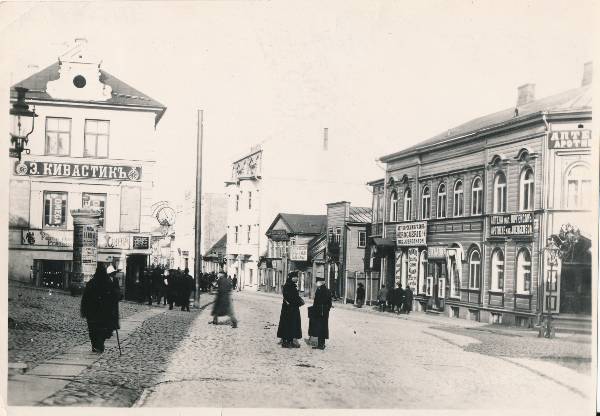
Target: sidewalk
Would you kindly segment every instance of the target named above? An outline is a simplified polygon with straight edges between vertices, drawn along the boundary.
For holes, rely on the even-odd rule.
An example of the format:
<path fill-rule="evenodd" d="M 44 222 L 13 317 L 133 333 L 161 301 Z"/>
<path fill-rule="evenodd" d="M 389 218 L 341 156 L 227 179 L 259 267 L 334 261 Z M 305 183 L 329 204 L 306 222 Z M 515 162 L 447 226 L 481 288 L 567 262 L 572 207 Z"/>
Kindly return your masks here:
<path fill-rule="evenodd" d="M 30 406 L 51 403 L 43 403 L 44 399 L 62 390 L 77 377 L 105 355 L 118 350 L 116 335 L 106 341 L 106 352 L 102 354 L 92 353 L 89 341 L 71 348 L 64 352 L 42 362 L 23 374 L 19 365 L 9 364 L 8 387 L 8 405 L 13 406 Z M 126 344 L 131 335 L 146 321 L 158 315 L 169 312 L 168 308 L 155 306 L 134 314 L 121 320 L 121 328 L 119 332 L 119 337 L 122 348 Z M 202 310 L 214 302 L 213 296 L 201 296 L 200 303 L 197 308 Z"/>

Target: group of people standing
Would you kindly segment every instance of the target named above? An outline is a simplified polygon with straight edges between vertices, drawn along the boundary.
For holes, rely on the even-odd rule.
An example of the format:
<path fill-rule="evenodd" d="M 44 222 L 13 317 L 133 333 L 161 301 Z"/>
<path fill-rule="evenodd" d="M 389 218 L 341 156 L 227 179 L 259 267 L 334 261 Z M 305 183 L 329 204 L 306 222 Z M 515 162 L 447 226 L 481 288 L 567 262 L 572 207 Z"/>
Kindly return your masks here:
<path fill-rule="evenodd" d="M 169 304 L 169 309 L 172 310 L 174 305 L 180 307 L 182 311 L 190 311 L 189 306 L 189 300 L 192 293 L 196 291 L 194 278 L 189 273 L 188 267 L 182 271 L 179 269 L 168 269 L 158 266 L 154 266 L 145 272 L 143 284 L 144 288 L 144 297 L 147 301 L 148 305 L 152 305 L 153 301 L 160 305 L 162 300 L 163 305 Z"/>
<path fill-rule="evenodd" d="M 297 340 L 302 339 L 302 332 L 300 311 L 300 307 L 304 305 L 304 301 L 300 296 L 297 288 L 298 276 L 298 272 L 291 272 L 282 288 L 282 292 L 283 298 L 277 334 L 277 338 L 281 338 L 281 344 L 283 348 L 299 348 L 300 344 Z M 318 342 L 314 349 L 325 349 L 325 340 L 329 338 L 328 323 L 330 309 L 333 308 L 332 303 L 332 295 L 323 282 L 319 280 L 312 305 L 308 309 L 309 322 L 308 335 L 317 338 Z"/>
<path fill-rule="evenodd" d="M 404 313 L 408 314 L 412 311 L 413 295 L 412 289 L 407 284 L 404 290 L 399 282 L 396 288 L 387 289 L 384 284 L 380 289 L 377 296 L 378 303 L 380 311 L 386 311 L 386 309 L 392 312 L 399 313 Z"/>

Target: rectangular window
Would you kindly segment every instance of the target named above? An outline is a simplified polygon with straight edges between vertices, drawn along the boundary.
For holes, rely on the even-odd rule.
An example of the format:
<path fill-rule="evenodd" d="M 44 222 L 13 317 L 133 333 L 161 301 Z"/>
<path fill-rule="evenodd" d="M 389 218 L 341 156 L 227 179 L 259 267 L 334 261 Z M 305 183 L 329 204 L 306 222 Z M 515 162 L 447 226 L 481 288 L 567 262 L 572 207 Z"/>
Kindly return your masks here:
<path fill-rule="evenodd" d="M 235 226 L 234 233 L 234 240 L 237 245 L 238 242 L 238 226 Z"/>
<path fill-rule="evenodd" d="M 248 192 L 248 209 L 251 210 L 252 208 L 252 192 Z"/>
<path fill-rule="evenodd" d="M 341 229 L 340 227 L 336 227 L 335 232 L 335 242 L 338 243 L 340 242 L 341 238 Z"/>
<path fill-rule="evenodd" d="M 251 241 L 251 225 L 248 225 L 247 228 L 247 243 L 250 243 Z"/>
<path fill-rule="evenodd" d="M 332 242 L 333 240 L 333 228 L 329 228 L 328 231 L 328 242 Z"/>
<path fill-rule="evenodd" d="M 107 158 L 108 154 L 109 125 L 109 121 L 105 120 L 85 120 L 85 126 L 84 130 L 85 134 L 84 143 L 84 157 Z"/>
<path fill-rule="evenodd" d="M 106 198 L 106 194 L 102 194 L 82 193 L 82 207 L 87 208 L 91 208 L 97 210 L 101 215 L 99 219 L 99 228 L 104 230 L 105 226 L 105 218 Z"/>
<path fill-rule="evenodd" d="M 237 196 L 236 194 L 235 209 L 237 211 L 239 211 L 239 202 L 240 198 L 239 193 Z"/>
<path fill-rule="evenodd" d="M 66 228 L 67 224 L 67 192 L 44 192 L 44 228 Z"/>
<path fill-rule="evenodd" d="M 69 118 L 46 117 L 46 130 L 45 155 L 68 156 L 70 153 L 71 120 L 70 118 Z"/>
<path fill-rule="evenodd" d="M 359 248 L 363 248 L 366 247 L 366 231 L 359 231 L 358 234 L 358 246 Z"/>

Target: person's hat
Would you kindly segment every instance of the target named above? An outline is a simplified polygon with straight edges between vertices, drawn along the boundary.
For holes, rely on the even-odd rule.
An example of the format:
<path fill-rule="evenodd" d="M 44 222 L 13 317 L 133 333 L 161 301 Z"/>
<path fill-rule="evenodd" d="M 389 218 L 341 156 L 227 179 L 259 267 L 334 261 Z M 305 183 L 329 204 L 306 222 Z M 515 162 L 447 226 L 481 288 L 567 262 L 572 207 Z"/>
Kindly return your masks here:
<path fill-rule="evenodd" d="M 288 278 L 298 277 L 298 271 L 293 271 L 288 274 Z"/>
<path fill-rule="evenodd" d="M 112 264 L 108 266 L 106 270 L 107 274 L 109 275 L 116 272 L 117 271 L 112 265 Z"/>

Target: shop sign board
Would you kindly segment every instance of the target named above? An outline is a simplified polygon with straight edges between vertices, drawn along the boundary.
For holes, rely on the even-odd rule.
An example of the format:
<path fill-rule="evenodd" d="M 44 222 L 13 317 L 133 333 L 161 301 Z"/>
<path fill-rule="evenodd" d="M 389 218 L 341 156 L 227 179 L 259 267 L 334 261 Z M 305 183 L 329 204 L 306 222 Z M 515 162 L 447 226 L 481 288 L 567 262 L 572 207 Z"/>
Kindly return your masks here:
<path fill-rule="evenodd" d="M 427 249 L 427 253 L 428 259 L 445 259 L 447 256 L 447 247 L 443 246 L 429 246 Z"/>
<path fill-rule="evenodd" d="M 73 232 L 69 230 L 62 230 L 50 229 L 46 230 L 24 229 L 22 232 L 22 244 L 25 245 L 46 246 L 63 247 L 73 247 Z"/>
<path fill-rule="evenodd" d="M 132 243 L 132 248 L 135 249 L 141 249 L 145 250 L 150 248 L 150 240 L 149 236 L 134 235 L 132 238 L 133 242 Z"/>
<path fill-rule="evenodd" d="M 307 245 L 295 245 L 289 247 L 289 260 L 294 261 L 307 261 Z"/>
<path fill-rule="evenodd" d="M 22 245 L 41 246 L 68 247 L 73 247 L 73 231 L 69 230 L 45 229 L 26 229 L 22 231 Z M 114 249 L 127 250 L 131 248 L 131 235 L 127 233 L 117 233 L 97 232 L 97 242 L 95 236 L 83 227 L 78 227 L 76 231 L 81 242 L 80 246 L 96 246 L 101 249 Z M 149 249 L 149 237 L 143 236 L 134 236 L 133 241 L 138 245 L 133 248 Z"/>
<path fill-rule="evenodd" d="M 21 176 L 46 176 L 75 178 L 94 179 L 103 179 L 125 181 L 140 181 L 142 177 L 142 166 L 113 165 L 99 165 L 80 163 L 48 162 L 27 161 L 16 164 L 15 173 Z"/>
<path fill-rule="evenodd" d="M 408 248 L 408 268 L 407 283 L 413 292 L 417 291 L 418 273 L 418 248 Z"/>
<path fill-rule="evenodd" d="M 108 248 L 123 249 L 125 250 L 130 248 L 130 235 L 126 233 L 99 233 L 98 238 L 99 239 L 98 246 L 101 248 Z"/>
<path fill-rule="evenodd" d="M 283 229 L 274 229 L 269 232 L 269 238 L 273 241 L 288 241 L 289 237 L 287 231 Z"/>
<path fill-rule="evenodd" d="M 587 148 L 591 148 L 591 130 L 587 129 L 578 129 L 576 130 L 554 131 L 550 133 L 549 140 L 549 148 L 552 149 Z"/>
<path fill-rule="evenodd" d="M 415 222 L 399 224 L 396 227 L 396 240 L 397 246 L 421 246 L 426 245 L 427 226 L 427 222 Z"/>
<path fill-rule="evenodd" d="M 533 213 L 518 213 L 516 214 L 496 214 L 490 216 L 490 236 L 494 237 L 513 236 L 533 236 Z"/>

